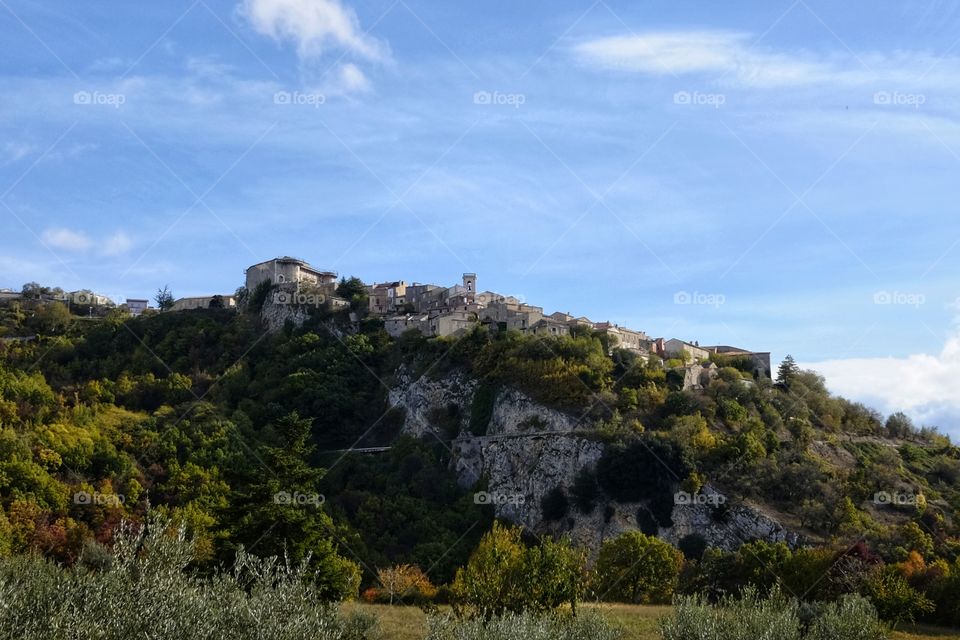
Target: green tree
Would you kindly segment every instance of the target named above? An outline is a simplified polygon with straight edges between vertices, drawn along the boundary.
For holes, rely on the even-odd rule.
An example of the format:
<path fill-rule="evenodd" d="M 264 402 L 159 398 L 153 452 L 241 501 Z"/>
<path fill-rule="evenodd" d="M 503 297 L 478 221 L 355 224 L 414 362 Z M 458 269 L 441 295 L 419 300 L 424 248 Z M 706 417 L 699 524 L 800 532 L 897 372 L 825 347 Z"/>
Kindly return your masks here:
<path fill-rule="evenodd" d="M 649 536 L 632 530 L 614 539 L 603 542 L 594 571 L 593 592 L 601 600 L 637 603 L 669 603 L 677 583 L 683 560 L 682 552 L 654 536 Z"/>
<path fill-rule="evenodd" d="M 336 289 L 336 295 L 349 301 L 353 310 L 358 311 L 366 309 L 368 297 L 368 288 L 359 278 L 355 277 L 346 278 L 342 277 Z"/>
<path fill-rule="evenodd" d="M 313 450 L 310 440 L 312 422 L 293 412 L 278 420 L 274 426 L 278 442 L 276 446 L 262 446 L 249 462 L 252 468 L 250 481 L 238 493 L 234 506 L 234 540 L 247 544 L 259 555 L 286 556 L 297 563 L 310 557 L 311 569 L 315 572 L 318 587 L 328 598 L 337 599 L 356 596 L 360 575 L 357 564 L 339 555 L 333 538 L 339 534 L 330 516 L 324 511 L 320 485 L 324 470 L 310 466 L 308 462 Z"/>
<path fill-rule="evenodd" d="M 794 380 L 801 372 L 799 367 L 792 356 L 788 354 L 779 366 L 776 383 L 781 388 L 785 390 L 789 390 Z"/>
<path fill-rule="evenodd" d="M 68 327 L 72 321 L 72 317 L 68 308 L 63 304 L 59 302 L 50 303 L 42 305 L 36 312 L 35 320 L 37 329 L 45 333 L 59 333 Z"/>
<path fill-rule="evenodd" d="M 173 307 L 174 301 L 173 295 L 167 284 L 162 289 L 158 289 L 157 293 L 154 298 L 160 311 L 165 311 L 170 309 Z"/>
<path fill-rule="evenodd" d="M 522 530 L 518 527 L 507 527 L 495 522 L 492 529 L 483 537 L 466 565 L 458 570 L 452 586 L 458 610 L 488 619 L 508 612 L 515 613 L 526 611 L 544 612 L 554 609 L 564 603 L 570 603 L 574 609 L 583 589 L 584 553 L 572 547 L 568 540 L 555 541 L 549 538 L 542 539 L 539 545 L 527 548 L 521 540 Z"/>

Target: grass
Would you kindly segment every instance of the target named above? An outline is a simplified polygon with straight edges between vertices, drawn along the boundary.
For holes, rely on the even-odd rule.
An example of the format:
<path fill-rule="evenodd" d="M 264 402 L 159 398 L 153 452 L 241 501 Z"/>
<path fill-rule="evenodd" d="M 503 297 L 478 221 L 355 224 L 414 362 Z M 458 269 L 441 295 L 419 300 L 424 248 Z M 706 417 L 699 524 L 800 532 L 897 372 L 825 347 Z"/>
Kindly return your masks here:
<path fill-rule="evenodd" d="M 352 602 L 344 605 L 344 612 L 363 612 L 376 615 L 380 621 L 384 640 L 421 640 L 426 632 L 425 614 L 418 607 L 380 605 Z M 623 640 L 659 640 L 658 625 L 657 620 L 670 612 L 671 606 L 648 606 L 621 604 L 583 604 L 583 608 L 596 608 L 612 623 L 620 626 L 624 631 Z M 953 630 L 924 625 L 903 625 L 901 629 L 891 634 L 891 640 L 960 640 L 960 632 Z"/>

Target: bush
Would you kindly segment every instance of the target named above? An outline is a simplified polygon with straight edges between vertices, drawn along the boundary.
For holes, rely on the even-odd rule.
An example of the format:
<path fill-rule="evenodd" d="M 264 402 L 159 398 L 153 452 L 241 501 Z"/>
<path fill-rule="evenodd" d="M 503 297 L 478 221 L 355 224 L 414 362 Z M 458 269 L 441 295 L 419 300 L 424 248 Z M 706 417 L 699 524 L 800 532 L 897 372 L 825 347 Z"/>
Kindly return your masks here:
<path fill-rule="evenodd" d="M 458 613 L 486 619 L 502 615 L 507 612 L 516 613 L 530 611 L 542 613 L 553 610 L 565 603 L 570 603 L 574 609 L 582 591 L 585 556 L 581 551 L 576 550 L 565 540 L 557 542 L 545 537 L 538 546 L 529 548 L 522 543 L 520 527 L 505 527 L 495 522 L 491 531 L 484 535 L 465 567 L 458 570 L 452 588 Z"/>
<path fill-rule="evenodd" d="M 661 622 L 662 640 L 752 640 L 758 638 L 781 640 L 879 640 L 886 637 L 884 629 L 878 621 L 876 612 L 867 600 L 859 596 L 847 595 L 840 602 L 827 605 L 815 613 L 813 619 L 805 626 L 801 620 L 800 605 L 796 599 L 784 597 L 777 589 L 767 598 L 760 597 L 753 588 L 744 591 L 741 598 L 726 596 L 716 605 L 710 605 L 701 595 L 675 599 L 674 613 Z"/>
<path fill-rule="evenodd" d="M 171 531 L 164 522 L 154 518 L 139 530 L 124 522 L 114 542 L 109 568 L 99 571 L 65 569 L 34 555 L 0 559 L 0 637 L 39 640 L 70 638 L 185 640 L 359 640 L 373 637 L 375 622 L 370 616 L 342 619 L 334 607 L 320 598 L 305 563 L 294 565 L 278 562 L 276 558 L 261 559 L 240 551 L 231 570 L 201 579 L 185 570 L 193 558 L 193 545 L 182 529 Z"/>
<path fill-rule="evenodd" d="M 622 637 L 621 631 L 610 626 L 596 613 L 591 612 L 574 617 L 554 615 L 510 614 L 486 621 L 481 619 L 467 620 L 459 620 L 450 616 L 432 617 L 428 619 L 428 632 L 425 640 L 617 640 Z"/>
<path fill-rule="evenodd" d="M 677 583 L 683 558 L 679 551 L 664 541 L 632 530 L 614 539 L 603 542 L 594 572 L 593 591 L 598 599 L 634 603 L 656 603 L 669 602 Z"/>

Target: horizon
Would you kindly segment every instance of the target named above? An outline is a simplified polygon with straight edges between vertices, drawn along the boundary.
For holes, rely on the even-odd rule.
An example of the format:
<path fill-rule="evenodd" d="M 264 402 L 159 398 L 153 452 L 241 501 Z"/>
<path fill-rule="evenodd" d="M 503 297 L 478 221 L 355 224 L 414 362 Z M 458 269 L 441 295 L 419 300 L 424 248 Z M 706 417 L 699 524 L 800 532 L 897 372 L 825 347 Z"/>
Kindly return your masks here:
<path fill-rule="evenodd" d="M 534 2 L 495 12 L 487 6 L 436 6 L 423 1 L 200 0 L 151 6 L 89 7 L 62 2 L 3 2 L 0 27 L 9 52 L 0 67 L 6 85 L 0 151 L 0 286 L 18 290 L 26 282 L 150 300 L 166 284 L 177 298 L 235 291 L 247 265 L 287 253 L 368 283 L 401 280 L 450 285 L 466 270 L 478 273 L 478 288 L 522 297 L 531 304 L 670 337 L 772 352 L 773 363 L 792 353 L 800 365 L 825 375 L 829 390 L 887 413 L 902 410 L 919 422 L 960 438 L 960 400 L 951 383 L 960 370 L 959 218 L 951 209 L 960 145 L 957 117 L 960 8 L 945 2 L 831 5 L 812 1 L 698 7 L 636 6 L 621 2 Z"/>

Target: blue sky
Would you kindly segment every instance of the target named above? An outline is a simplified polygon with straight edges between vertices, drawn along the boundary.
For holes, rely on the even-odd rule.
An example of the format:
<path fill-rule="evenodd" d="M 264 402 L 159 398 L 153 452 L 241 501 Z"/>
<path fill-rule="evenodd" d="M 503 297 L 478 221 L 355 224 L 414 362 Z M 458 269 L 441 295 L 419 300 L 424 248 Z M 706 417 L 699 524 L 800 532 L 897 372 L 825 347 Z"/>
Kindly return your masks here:
<path fill-rule="evenodd" d="M 960 6 L 955 3 L 861 2 L 640 3 L 614 2 L 429 2 L 414 0 L 252 0 L 143 3 L 0 2 L 0 75 L 0 288 L 33 280 L 70 289 L 89 287 L 113 297 L 147 297 L 167 283 L 177 296 L 233 291 L 248 264 L 286 253 L 367 281 L 457 282 L 462 271 L 477 271 L 481 287 L 523 297 L 531 303 L 674 337 L 788 353 L 823 372 L 834 390 L 960 434 L 960 338 L 958 332 L 960 229 L 955 185 L 960 168 L 960 41 Z"/>

